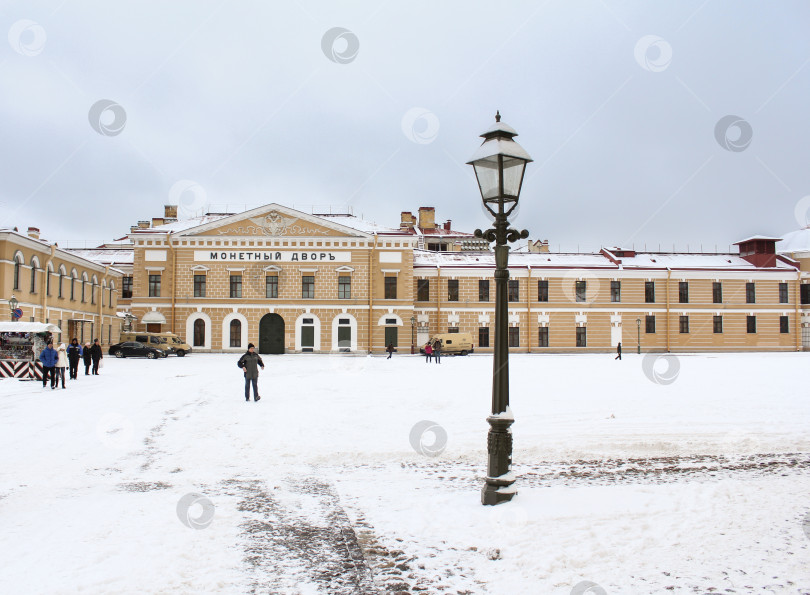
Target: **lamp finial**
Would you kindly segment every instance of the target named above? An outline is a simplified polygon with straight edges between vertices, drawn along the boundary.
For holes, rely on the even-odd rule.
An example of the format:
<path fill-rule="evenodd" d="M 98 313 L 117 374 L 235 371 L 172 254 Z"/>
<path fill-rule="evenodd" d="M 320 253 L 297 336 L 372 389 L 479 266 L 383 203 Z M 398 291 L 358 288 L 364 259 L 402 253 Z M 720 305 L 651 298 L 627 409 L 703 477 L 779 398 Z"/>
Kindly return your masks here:
<path fill-rule="evenodd" d="M 496 117 L 495 115 L 496 122 L 500 122 L 501 117 L 499 111 L 500 110 L 496 110 Z"/>

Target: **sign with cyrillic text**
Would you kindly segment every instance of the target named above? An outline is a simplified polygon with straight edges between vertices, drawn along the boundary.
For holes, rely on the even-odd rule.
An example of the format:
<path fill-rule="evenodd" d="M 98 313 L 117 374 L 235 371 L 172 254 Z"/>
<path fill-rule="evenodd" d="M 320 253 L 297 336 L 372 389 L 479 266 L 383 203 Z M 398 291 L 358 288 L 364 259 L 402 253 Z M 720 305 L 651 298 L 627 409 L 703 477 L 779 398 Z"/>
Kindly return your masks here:
<path fill-rule="evenodd" d="M 351 262 L 351 251 L 279 251 L 257 250 L 248 251 L 220 250 L 194 250 L 194 262 L 216 262 L 220 261 L 229 263 L 236 262 L 307 262 L 342 263 Z"/>

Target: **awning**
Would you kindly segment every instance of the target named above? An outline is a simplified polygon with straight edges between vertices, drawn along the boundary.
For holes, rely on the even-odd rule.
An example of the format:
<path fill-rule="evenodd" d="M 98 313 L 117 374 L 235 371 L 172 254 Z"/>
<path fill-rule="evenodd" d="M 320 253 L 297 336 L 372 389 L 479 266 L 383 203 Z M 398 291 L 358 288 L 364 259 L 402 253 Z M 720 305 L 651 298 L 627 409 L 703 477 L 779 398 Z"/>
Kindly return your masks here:
<path fill-rule="evenodd" d="M 39 333 L 49 332 L 54 333 L 62 333 L 61 329 L 57 326 L 53 324 L 40 323 L 34 322 L 0 322 L 0 333 L 5 332 L 16 332 Z"/>
<path fill-rule="evenodd" d="M 157 311 L 148 311 L 141 319 L 141 323 L 148 324 L 146 323 L 157 324 L 166 324 L 166 320 L 165 316 L 161 313 Z"/>

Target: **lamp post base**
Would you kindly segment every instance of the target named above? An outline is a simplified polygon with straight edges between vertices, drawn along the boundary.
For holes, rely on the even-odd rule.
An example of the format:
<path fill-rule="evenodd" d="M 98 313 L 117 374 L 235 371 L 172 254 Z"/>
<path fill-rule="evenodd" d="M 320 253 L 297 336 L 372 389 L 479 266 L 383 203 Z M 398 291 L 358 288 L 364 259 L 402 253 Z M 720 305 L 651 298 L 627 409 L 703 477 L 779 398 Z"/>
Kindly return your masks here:
<path fill-rule="evenodd" d="M 488 475 L 485 479 L 485 484 L 481 492 L 482 505 L 495 505 L 509 501 L 517 494 L 517 490 L 513 485 L 516 479 L 511 471 L 512 449 L 512 436 L 510 427 L 514 421 L 510 411 L 508 414 L 492 415 L 487 420 L 491 426 L 488 435 Z"/>

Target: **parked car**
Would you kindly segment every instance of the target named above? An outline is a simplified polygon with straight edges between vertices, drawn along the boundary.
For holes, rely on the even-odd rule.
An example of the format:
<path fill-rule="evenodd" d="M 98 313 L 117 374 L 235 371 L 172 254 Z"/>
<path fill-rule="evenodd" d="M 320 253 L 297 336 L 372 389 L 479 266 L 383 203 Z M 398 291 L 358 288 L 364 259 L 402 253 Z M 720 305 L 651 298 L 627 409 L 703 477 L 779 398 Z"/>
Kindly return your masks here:
<path fill-rule="evenodd" d="M 109 349 L 109 354 L 117 358 L 132 357 L 145 357 L 152 359 L 164 358 L 168 355 L 167 351 L 147 345 L 137 341 L 128 341 L 112 345 Z"/>
<path fill-rule="evenodd" d="M 442 355 L 460 355 L 465 356 L 470 353 L 474 353 L 474 346 L 471 333 L 444 333 L 434 335 L 429 339 L 432 345 L 437 339 L 441 341 L 442 349 Z M 424 354 L 424 345 L 420 347 L 420 353 Z"/>
<path fill-rule="evenodd" d="M 167 342 L 167 338 L 158 333 L 144 332 L 122 332 L 120 336 L 120 342 L 138 342 L 164 351 L 167 356 L 172 353 L 174 353 L 174 348 Z"/>
<path fill-rule="evenodd" d="M 192 347 L 175 334 L 169 333 L 160 333 L 161 337 L 165 338 L 167 343 L 173 352 L 179 357 L 183 357 L 192 352 Z"/>

